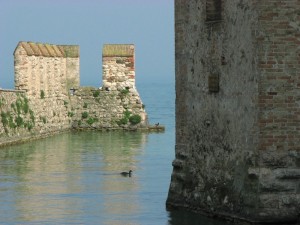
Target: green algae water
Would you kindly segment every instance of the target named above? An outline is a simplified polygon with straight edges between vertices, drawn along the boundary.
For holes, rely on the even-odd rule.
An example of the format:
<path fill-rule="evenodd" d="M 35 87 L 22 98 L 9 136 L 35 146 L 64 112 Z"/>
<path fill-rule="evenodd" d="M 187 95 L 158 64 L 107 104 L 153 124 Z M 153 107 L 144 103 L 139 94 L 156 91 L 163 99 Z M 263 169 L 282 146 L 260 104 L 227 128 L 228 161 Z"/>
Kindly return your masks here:
<path fill-rule="evenodd" d="M 166 212 L 165 205 L 172 169 L 171 163 L 174 158 L 175 134 L 175 114 L 174 110 L 175 92 L 173 84 L 159 85 L 153 84 L 139 87 L 140 94 L 148 112 L 150 121 L 153 124 L 158 122 L 166 126 L 166 131 L 162 133 L 122 132 L 71 132 L 24 144 L 0 149 L 0 224 L 92 224 L 115 225 L 158 225 L 163 224 L 180 225 L 187 224 L 220 225 L 225 223 L 182 211 Z M 133 170 L 132 177 L 125 177 L 120 175 L 120 171 L 128 171 Z"/>

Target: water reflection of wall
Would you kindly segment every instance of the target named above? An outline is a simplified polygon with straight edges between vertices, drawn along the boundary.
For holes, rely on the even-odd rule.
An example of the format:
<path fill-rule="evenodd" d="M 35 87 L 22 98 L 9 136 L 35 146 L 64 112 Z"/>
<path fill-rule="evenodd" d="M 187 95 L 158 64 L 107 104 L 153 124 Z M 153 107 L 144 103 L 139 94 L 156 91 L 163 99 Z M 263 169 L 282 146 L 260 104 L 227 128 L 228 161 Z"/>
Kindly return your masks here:
<path fill-rule="evenodd" d="M 81 160 L 80 157 L 73 157 L 68 134 L 37 142 L 31 145 L 35 152 L 27 157 L 29 158 L 25 162 L 24 166 L 28 168 L 28 171 L 19 178 L 25 181 L 20 183 L 18 193 L 19 195 L 16 204 L 17 210 L 22 212 L 22 220 L 27 221 L 44 220 L 44 221 L 61 219 L 73 209 L 74 199 L 66 197 L 81 192 L 82 188 L 78 179 L 74 175 L 80 170 L 78 166 Z"/>
<path fill-rule="evenodd" d="M 134 173 L 132 178 L 120 177 L 119 171 L 129 169 L 138 170 L 139 155 L 143 154 L 144 145 L 147 141 L 147 134 L 114 132 L 103 133 L 93 132 L 83 132 L 72 134 L 65 134 L 34 142 L 2 149 L 0 156 L 0 183 L 10 182 L 12 188 L 5 190 L 0 188 L 0 196 L 6 195 L 11 204 L 10 213 L 7 217 L 16 217 L 15 221 L 40 222 L 55 221 L 60 223 L 69 222 L 77 222 L 85 218 L 102 215 L 113 215 L 114 221 L 111 217 L 103 218 L 106 224 L 122 224 L 122 217 L 127 217 L 136 213 L 140 208 L 137 195 L 140 187 Z M 11 177 L 13 180 L 6 181 L 6 177 Z M 131 224 L 135 224 L 133 220 Z"/>
<path fill-rule="evenodd" d="M 148 134 L 144 133 L 126 133 L 122 132 L 117 134 L 115 133 L 106 135 L 102 143 L 103 165 L 102 170 L 106 174 L 103 178 L 101 186 L 104 196 L 104 208 L 105 214 L 112 215 L 114 219 L 108 217 L 105 224 L 114 225 L 124 224 L 124 217 L 128 218 L 132 218 L 131 216 L 137 213 L 142 208 L 139 204 L 137 194 L 140 189 L 140 185 L 137 180 L 135 173 L 139 167 L 139 161 L 138 156 L 143 154 L 144 147 L 147 141 Z M 122 177 L 120 174 L 121 171 L 127 171 L 132 169 L 134 174 L 130 177 Z M 139 224 L 134 221 L 130 221 L 130 224 Z"/>

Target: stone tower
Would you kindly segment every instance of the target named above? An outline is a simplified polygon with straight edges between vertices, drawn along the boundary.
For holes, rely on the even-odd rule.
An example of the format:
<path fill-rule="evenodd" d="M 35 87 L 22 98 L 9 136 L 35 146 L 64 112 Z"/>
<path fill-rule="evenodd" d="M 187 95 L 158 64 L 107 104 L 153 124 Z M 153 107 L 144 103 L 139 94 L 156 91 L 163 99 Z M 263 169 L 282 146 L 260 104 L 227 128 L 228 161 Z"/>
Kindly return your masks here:
<path fill-rule="evenodd" d="M 103 62 L 102 67 L 103 65 L 103 87 L 108 88 L 112 90 L 121 90 L 127 88 L 135 88 L 135 56 L 134 45 L 130 44 L 105 44 L 103 47 L 102 58 Z"/>
<path fill-rule="evenodd" d="M 55 45 L 42 43 L 28 42 L 19 42 L 14 53 L 15 75 L 15 88 L 18 90 L 27 90 L 29 95 L 39 97 L 40 91 L 43 90 L 48 95 L 57 95 L 58 92 L 63 95 L 67 95 L 70 88 L 79 87 L 79 46 L 75 45 Z"/>
<path fill-rule="evenodd" d="M 300 1 L 296 0 L 287 1 L 201 0 L 192 1 L 184 0 L 175 0 L 176 66 L 176 158 L 173 162 L 173 170 L 167 203 L 167 207 L 184 207 L 207 214 L 222 217 L 236 218 L 253 222 L 297 222 L 300 214 L 300 88 L 300 20 L 299 15 Z"/>
<path fill-rule="evenodd" d="M 140 115 L 142 120 L 141 124 L 144 126 L 148 125 L 148 117 L 141 99 L 135 85 L 135 49 L 133 44 L 106 44 L 103 46 L 102 57 L 102 64 L 103 70 L 102 83 L 102 88 L 109 91 L 114 91 L 126 93 L 128 92 L 128 103 L 135 105 L 134 110 L 138 114 Z"/>

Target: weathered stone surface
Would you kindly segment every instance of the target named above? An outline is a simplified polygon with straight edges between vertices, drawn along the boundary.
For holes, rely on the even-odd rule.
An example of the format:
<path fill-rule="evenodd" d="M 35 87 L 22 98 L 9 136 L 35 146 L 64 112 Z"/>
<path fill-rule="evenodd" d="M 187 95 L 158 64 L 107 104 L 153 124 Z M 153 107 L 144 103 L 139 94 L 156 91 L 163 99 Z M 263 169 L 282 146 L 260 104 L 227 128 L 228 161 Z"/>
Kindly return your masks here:
<path fill-rule="evenodd" d="M 146 126 L 148 121 L 146 112 L 135 86 L 134 57 L 134 45 L 119 45 L 117 50 L 121 49 L 120 56 L 118 56 L 118 51 L 112 51 L 114 58 L 107 61 L 104 56 L 103 62 L 104 62 L 103 68 L 109 67 L 111 71 L 107 75 L 104 69 L 103 82 L 104 84 L 106 79 L 111 79 L 111 87 L 117 87 L 106 89 L 106 86 L 102 88 L 84 87 L 79 87 L 79 47 L 70 45 L 53 45 L 29 42 L 20 42 L 17 47 L 14 53 L 15 59 L 15 86 L 16 90 L 0 90 L 0 110 L 1 114 L 0 129 L 0 145 L 8 143 L 12 143 L 24 139 L 29 139 L 71 129 L 135 129 Z M 130 122 L 131 116 L 141 116 L 141 121 L 137 124 Z"/>
<path fill-rule="evenodd" d="M 112 90 L 121 90 L 127 88 L 135 88 L 135 57 L 134 45 L 122 45 L 118 44 L 112 45 L 113 44 L 108 44 L 103 46 L 103 53 L 102 58 L 103 64 L 102 69 L 103 67 L 103 87 Z"/>
<path fill-rule="evenodd" d="M 70 97 L 70 104 L 69 111 L 72 115 L 72 123 L 74 128 L 92 128 L 96 129 L 107 128 L 119 128 L 120 126 L 118 123 L 124 116 L 125 111 L 129 111 L 131 115 L 142 115 L 142 121 L 138 126 L 145 126 L 147 123 L 147 116 L 144 109 L 143 109 L 142 105 L 136 103 L 135 98 L 136 93 L 135 90 L 128 90 L 128 92 L 124 93 L 121 91 L 108 91 L 101 89 L 101 90 L 93 88 L 80 88 L 75 91 L 74 95 Z M 87 113 L 87 117 L 83 118 L 83 113 Z"/>
<path fill-rule="evenodd" d="M 167 207 L 183 207 L 213 215 L 243 219 L 255 222 L 295 222 L 299 216 L 300 209 L 299 192 L 299 160 L 300 140 L 299 75 L 300 68 L 298 51 L 300 30 L 296 28 L 299 24 L 298 11 L 299 1 L 230 1 L 201 0 L 195 1 L 175 0 L 176 92 L 176 158 L 173 162 L 173 171 L 167 203 Z"/>

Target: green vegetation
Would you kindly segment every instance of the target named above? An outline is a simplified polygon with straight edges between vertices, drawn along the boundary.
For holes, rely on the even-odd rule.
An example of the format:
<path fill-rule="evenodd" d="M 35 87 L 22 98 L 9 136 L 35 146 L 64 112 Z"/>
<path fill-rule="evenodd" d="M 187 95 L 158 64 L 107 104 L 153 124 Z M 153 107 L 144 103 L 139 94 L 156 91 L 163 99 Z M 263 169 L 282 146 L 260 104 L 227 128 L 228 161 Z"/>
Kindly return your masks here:
<path fill-rule="evenodd" d="M 7 126 L 9 121 L 8 120 L 8 114 L 4 112 L 1 112 L 1 121 L 4 127 L 6 127 Z"/>
<path fill-rule="evenodd" d="M 17 127 L 20 127 L 24 125 L 24 122 L 22 117 L 18 115 L 15 119 L 15 124 L 16 122 Z"/>
<path fill-rule="evenodd" d="M 17 126 L 15 123 L 11 114 L 9 114 L 9 118 L 8 119 L 9 123 L 9 127 L 13 129 L 15 129 Z"/>
<path fill-rule="evenodd" d="M 29 110 L 30 118 L 33 124 L 35 123 L 35 119 L 34 112 L 31 110 Z"/>
<path fill-rule="evenodd" d="M 129 92 L 129 88 L 127 88 L 122 90 L 121 91 L 122 96 L 123 95 L 127 95 Z"/>
<path fill-rule="evenodd" d="M 4 103 L 5 98 L 4 100 L 3 96 L 0 100 L 0 109 Z"/>
<path fill-rule="evenodd" d="M 24 99 L 24 101 L 22 105 L 23 112 L 26 114 L 29 112 L 29 107 L 28 100 L 25 96 Z"/>
<path fill-rule="evenodd" d="M 94 118 L 90 117 L 87 121 L 88 124 L 91 125 L 95 122 L 98 122 L 98 118 Z"/>
<path fill-rule="evenodd" d="M 4 127 L 6 133 L 10 132 L 9 131 L 8 128 L 14 129 L 17 128 L 22 128 L 22 127 L 26 128 L 30 131 L 34 126 L 34 122 L 35 120 L 33 111 L 29 109 L 29 101 L 24 94 L 17 94 L 17 98 L 16 101 L 11 103 L 10 106 L 11 106 L 11 110 L 6 111 L 8 112 L 2 111 L 1 114 L 1 121 Z M 29 118 L 25 115 L 29 113 L 31 113 L 30 114 Z M 2 102 L 6 99 L 2 98 Z"/>
<path fill-rule="evenodd" d="M 123 118 L 122 118 L 119 120 L 115 122 L 120 126 L 120 125 L 124 125 L 128 124 L 129 121 L 132 125 L 134 125 L 139 124 L 141 121 L 141 116 L 136 114 L 134 115 L 130 115 L 133 113 L 129 112 L 131 111 L 125 110 L 123 114 Z"/>
<path fill-rule="evenodd" d="M 119 126 L 122 125 L 126 125 L 128 122 L 129 121 L 128 118 L 125 117 L 121 118 L 121 119 L 117 121 L 117 123 Z"/>
<path fill-rule="evenodd" d="M 88 111 L 87 113 L 86 111 L 82 113 L 82 118 L 84 119 L 88 118 Z"/>
<path fill-rule="evenodd" d="M 17 112 L 19 116 L 20 112 L 21 113 L 22 101 L 18 98 L 16 101 Z"/>
<path fill-rule="evenodd" d="M 131 112 L 127 110 L 124 112 L 124 117 L 128 119 L 129 119 L 129 118 L 131 114 Z"/>
<path fill-rule="evenodd" d="M 28 123 L 24 123 L 24 127 L 28 129 L 30 132 L 34 126 L 34 123 L 30 122 L 26 122 Z"/>
<path fill-rule="evenodd" d="M 127 87 L 126 88 L 122 90 L 119 92 L 119 97 L 120 95 L 121 99 L 125 98 L 129 93 L 130 92 L 129 89 L 131 88 Z"/>
<path fill-rule="evenodd" d="M 64 106 L 67 106 L 68 105 L 68 101 L 65 101 L 64 99 Z"/>
<path fill-rule="evenodd" d="M 43 123 L 46 124 L 47 122 L 47 121 L 46 117 L 44 117 L 40 116 L 40 121 L 41 119 Z"/>
<path fill-rule="evenodd" d="M 89 105 L 85 102 L 83 106 L 83 108 L 87 108 L 88 106 Z"/>
<path fill-rule="evenodd" d="M 90 125 L 92 125 L 94 123 L 99 121 L 98 118 L 89 117 L 89 116 L 88 112 L 84 111 L 81 116 L 83 120 L 85 120 L 86 123 Z M 82 123 L 82 121 L 78 121 L 78 122 L 79 127 Z"/>
<path fill-rule="evenodd" d="M 93 92 L 93 97 L 96 97 L 94 98 L 99 97 L 100 94 L 100 90 L 97 90 Z"/>
<path fill-rule="evenodd" d="M 45 98 L 45 94 L 44 90 L 41 90 L 40 93 L 40 98 L 43 99 Z"/>
<path fill-rule="evenodd" d="M 28 99 L 24 96 L 18 96 L 18 97 L 15 103 L 11 103 L 11 107 L 14 111 L 15 112 L 19 115 L 19 113 L 20 115 L 23 111 L 26 115 L 29 111 Z"/>
<path fill-rule="evenodd" d="M 74 116 L 74 112 L 68 112 L 68 117 L 73 117 Z"/>
<path fill-rule="evenodd" d="M 136 114 L 137 115 L 133 115 L 129 117 L 129 122 L 134 125 L 139 124 L 141 121 L 141 116 Z"/>
<path fill-rule="evenodd" d="M 11 103 L 11 107 L 14 111 L 15 113 L 16 111 L 16 107 L 14 103 Z"/>

